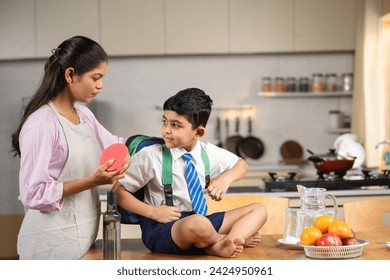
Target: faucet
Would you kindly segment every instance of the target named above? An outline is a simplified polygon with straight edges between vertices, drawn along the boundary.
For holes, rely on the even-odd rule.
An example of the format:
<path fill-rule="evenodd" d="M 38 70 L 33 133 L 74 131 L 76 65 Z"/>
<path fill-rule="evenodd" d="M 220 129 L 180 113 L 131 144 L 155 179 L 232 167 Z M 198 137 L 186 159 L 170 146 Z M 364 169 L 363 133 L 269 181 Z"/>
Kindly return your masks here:
<path fill-rule="evenodd" d="M 390 170 L 390 151 L 386 151 L 384 154 L 384 158 L 386 169 L 386 170 Z M 383 141 L 377 144 L 375 147 L 377 149 L 380 145 L 385 144 L 390 144 L 390 140 L 386 140 L 384 141 Z"/>
<path fill-rule="evenodd" d="M 382 141 L 378 143 L 375 147 L 377 149 L 380 145 L 385 144 L 390 144 L 390 140 L 384 140 L 386 141 Z"/>

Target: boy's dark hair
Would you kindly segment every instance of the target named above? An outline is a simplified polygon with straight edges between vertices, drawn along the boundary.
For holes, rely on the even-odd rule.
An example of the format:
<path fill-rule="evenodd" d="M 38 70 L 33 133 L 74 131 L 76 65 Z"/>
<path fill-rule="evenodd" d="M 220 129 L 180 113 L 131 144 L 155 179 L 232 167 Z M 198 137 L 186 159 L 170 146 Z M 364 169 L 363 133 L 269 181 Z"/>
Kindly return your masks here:
<path fill-rule="evenodd" d="M 163 111 L 168 110 L 173 111 L 182 116 L 185 116 L 192 125 L 193 130 L 194 129 L 200 126 L 206 127 L 209 117 L 211 113 L 211 107 L 213 103 L 212 99 L 202 90 L 197 88 L 190 88 L 182 90 L 175 95 L 166 100 L 163 106 Z"/>

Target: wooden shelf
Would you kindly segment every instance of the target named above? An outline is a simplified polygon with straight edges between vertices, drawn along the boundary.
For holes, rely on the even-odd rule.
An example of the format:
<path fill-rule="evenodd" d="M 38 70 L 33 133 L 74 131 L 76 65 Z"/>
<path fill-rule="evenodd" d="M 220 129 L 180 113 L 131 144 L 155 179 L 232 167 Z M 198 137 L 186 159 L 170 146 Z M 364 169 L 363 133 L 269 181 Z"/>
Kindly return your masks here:
<path fill-rule="evenodd" d="M 294 98 L 301 97 L 305 98 L 318 97 L 352 97 L 352 92 L 258 92 L 257 96 L 259 97 L 266 98 Z"/>

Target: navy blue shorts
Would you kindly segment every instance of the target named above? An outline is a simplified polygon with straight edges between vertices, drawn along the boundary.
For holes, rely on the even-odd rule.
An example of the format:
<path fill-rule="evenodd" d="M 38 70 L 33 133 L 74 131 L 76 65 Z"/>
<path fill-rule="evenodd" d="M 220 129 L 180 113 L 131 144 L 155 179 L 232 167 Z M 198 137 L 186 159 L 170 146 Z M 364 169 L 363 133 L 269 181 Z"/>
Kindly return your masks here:
<path fill-rule="evenodd" d="M 180 248 L 176 245 L 172 239 L 171 232 L 172 225 L 177 221 L 165 223 L 160 223 L 154 220 L 145 217 L 141 217 L 140 223 L 142 232 L 142 239 L 144 244 L 151 252 L 158 253 L 170 254 L 193 255 L 205 255 L 206 253 L 204 248 L 198 248 L 193 245 L 189 248 L 184 250 Z M 218 212 L 210 215 L 206 216 L 210 221 L 214 227 L 217 232 L 218 232 L 223 222 L 225 213 L 223 212 Z M 182 212 L 181 219 L 190 215 L 194 215 L 194 212 Z"/>

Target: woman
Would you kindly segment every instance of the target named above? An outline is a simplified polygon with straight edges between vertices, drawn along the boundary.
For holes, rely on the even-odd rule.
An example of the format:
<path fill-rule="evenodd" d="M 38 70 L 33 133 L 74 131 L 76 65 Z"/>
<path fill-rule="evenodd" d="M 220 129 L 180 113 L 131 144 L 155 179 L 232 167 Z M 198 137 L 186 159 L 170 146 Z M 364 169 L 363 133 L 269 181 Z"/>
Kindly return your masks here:
<path fill-rule="evenodd" d="M 18 252 L 21 259 L 79 259 L 94 242 L 97 234 L 100 216 L 100 204 L 97 186 L 105 184 L 111 184 L 124 176 L 125 165 L 121 171 L 110 172 L 104 171 L 113 163 L 112 159 L 99 167 L 99 157 L 103 150 L 111 144 L 126 140 L 113 135 L 102 126 L 88 108 L 76 102 L 88 103 L 97 95 L 102 88 L 107 66 L 107 54 L 99 44 L 87 37 L 75 36 L 65 41 L 52 51 L 52 55 L 45 64 L 43 80 L 26 108 L 18 128 L 12 136 L 13 152 L 21 157 L 19 178 L 20 199 L 27 210 L 18 237 Z"/>

